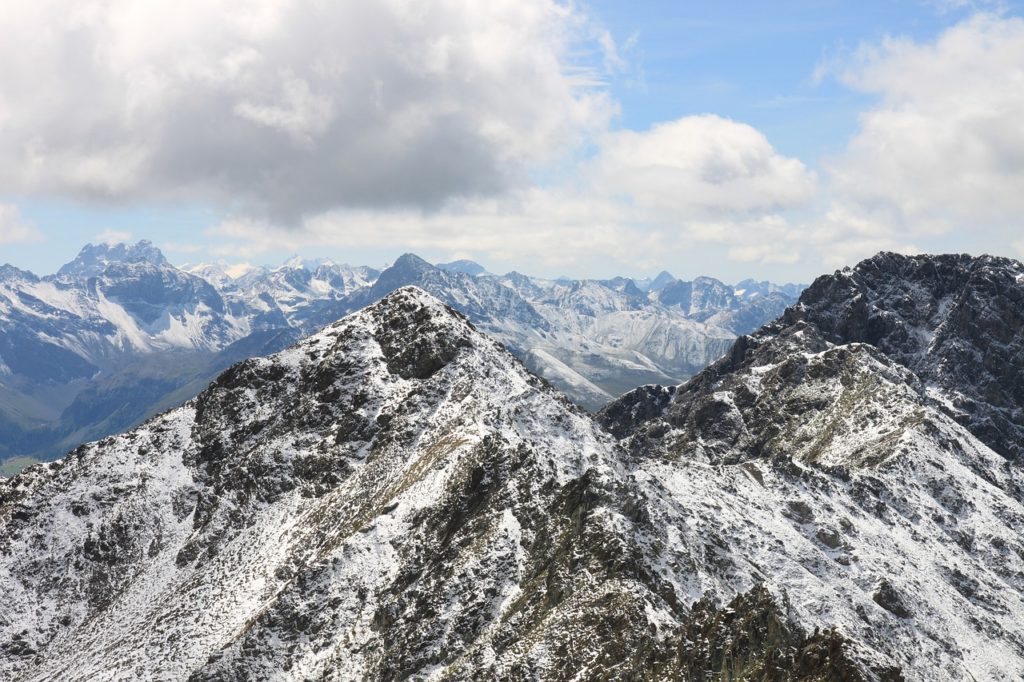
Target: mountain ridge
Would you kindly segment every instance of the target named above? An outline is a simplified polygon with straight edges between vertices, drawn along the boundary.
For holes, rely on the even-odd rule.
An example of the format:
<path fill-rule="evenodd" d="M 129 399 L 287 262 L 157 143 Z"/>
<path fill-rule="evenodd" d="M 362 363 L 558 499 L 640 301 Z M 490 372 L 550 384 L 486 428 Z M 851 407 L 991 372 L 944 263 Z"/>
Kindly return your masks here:
<path fill-rule="evenodd" d="M 727 356 L 677 388 L 641 387 L 593 419 L 537 378 L 465 316 L 420 289 L 406 286 L 275 356 L 238 363 L 197 398 L 129 433 L 83 447 L 66 459 L 0 482 L 0 580 L 13 605 L 0 619 L 10 645 L 0 648 L 0 664 L 20 679 L 85 678 L 99 670 L 174 670 L 174 678 L 207 679 L 266 677 L 563 679 L 710 678 L 894 680 L 1014 679 L 1024 673 L 1024 542 L 1024 475 L 1013 456 L 993 450 L 944 404 L 944 389 L 895 360 L 880 347 L 899 325 L 881 324 L 878 346 L 814 321 L 818 309 L 838 320 L 884 319 L 909 309 L 902 284 L 915 281 L 907 263 L 885 254 L 860 269 L 888 276 L 887 289 L 871 299 L 865 319 L 847 286 L 858 270 L 838 272 L 765 329 L 739 339 Z M 953 259 L 959 270 L 997 268 L 995 282 L 1017 282 L 1019 263 Z M 998 310 L 1006 291 L 972 284 L 964 299 Z M 1016 329 L 999 347 L 1015 348 L 1024 331 Z M 984 351 L 978 325 L 962 329 Z M 985 386 L 989 377 L 975 376 L 960 392 Z M 34 611 L 37 594 L 56 608 Z"/>
<path fill-rule="evenodd" d="M 459 273 L 468 265 L 457 262 L 452 273 L 408 253 L 384 270 L 293 258 L 280 267 L 231 268 L 216 263 L 174 268 L 150 241 L 130 245 L 89 245 L 57 274 L 41 277 L 7 265 L 0 269 L 0 320 L 5 322 L 0 347 L 0 459 L 29 455 L 50 459 L 83 442 L 123 430 L 158 411 L 192 396 L 219 372 L 248 353 L 273 352 L 406 284 L 417 284 L 466 313 L 582 405 L 595 409 L 625 390 L 650 381 L 674 381 L 702 367 L 724 350 L 735 333 L 723 327 L 695 322 L 650 300 L 629 280 L 551 282 L 522 276 Z M 756 318 L 773 314 L 779 302 L 747 308 Z"/>

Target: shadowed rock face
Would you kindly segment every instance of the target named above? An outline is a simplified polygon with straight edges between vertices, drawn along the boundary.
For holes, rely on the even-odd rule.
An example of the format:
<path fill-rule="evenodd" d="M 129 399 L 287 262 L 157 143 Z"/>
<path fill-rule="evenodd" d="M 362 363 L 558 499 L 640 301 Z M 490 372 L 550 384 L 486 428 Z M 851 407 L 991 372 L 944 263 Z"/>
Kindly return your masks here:
<path fill-rule="evenodd" d="M 1018 261 L 986 256 L 978 258 L 962 255 L 909 257 L 885 252 L 858 265 L 855 269 L 819 278 L 800 298 L 800 304 L 783 318 L 784 322 L 804 319 L 832 343 L 867 342 L 915 373 L 924 383 L 937 385 L 951 396 L 946 410 L 996 451 L 1013 460 L 1024 456 L 1024 309 L 1024 266 Z"/>
<path fill-rule="evenodd" d="M 763 680 L 767 682 L 787 682 L 795 680 L 822 680 L 849 682 L 876 680 L 883 682 L 901 682 L 904 678 L 900 669 L 889 667 L 866 667 L 850 658 L 847 641 L 841 634 L 831 629 L 805 633 L 793 627 L 783 608 L 766 588 L 758 586 L 746 593 L 738 595 L 725 606 L 718 606 L 703 599 L 694 605 L 685 623 L 670 645 L 653 656 L 646 673 L 651 679 L 722 680 Z"/>

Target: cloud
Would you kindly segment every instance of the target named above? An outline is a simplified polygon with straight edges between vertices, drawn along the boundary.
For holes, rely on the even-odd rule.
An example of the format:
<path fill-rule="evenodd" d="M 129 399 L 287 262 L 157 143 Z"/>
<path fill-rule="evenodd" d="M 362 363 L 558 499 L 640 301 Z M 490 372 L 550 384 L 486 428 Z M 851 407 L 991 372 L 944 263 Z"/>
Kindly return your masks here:
<path fill-rule="evenodd" d="M 815 176 L 799 160 L 779 154 L 762 134 L 751 126 L 712 115 L 686 117 L 657 125 L 645 132 L 623 131 L 607 135 L 592 169 L 596 187 L 603 193 L 620 193 L 628 196 L 633 204 L 643 209 L 671 213 L 683 218 L 725 213 L 740 215 L 774 210 L 803 203 L 814 195 L 816 188 Z"/>
<path fill-rule="evenodd" d="M 811 271 L 854 262 L 879 250 L 940 250 L 949 245 L 1005 251 L 1021 243 L 1024 188 L 1024 21 L 993 13 L 975 15 L 926 42 L 894 37 L 827 60 L 816 72 L 875 97 L 845 149 L 813 170 L 801 160 L 784 154 L 751 125 L 710 114 L 678 118 L 641 130 L 615 129 L 617 107 L 604 80 L 634 73 L 631 38 L 622 44 L 577 7 L 548 0 L 440 0 L 421 6 L 397 0 L 368 3 L 325 3 L 314 0 L 184 0 L 175 4 L 104 0 L 19 0 L 5 5 L 0 30 L 0 190 L 9 196 L 27 195 L 117 202 L 168 200 L 214 206 L 225 219 L 208 233 L 223 257 L 245 257 L 309 247 L 470 254 L 500 262 L 586 269 L 600 258 L 633 269 L 671 262 L 700 269 L 710 260 Z M 776 97 L 762 106 L 791 106 L 797 98 Z"/>
<path fill-rule="evenodd" d="M 836 72 L 841 81 L 855 89 L 880 96 L 879 103 L 862 114 L 858 131 L 842 154 L 828 163 L 831 191 L 852 218 L 884 223 L 890 240 L 936 243 L 936 236 L 970 235 L 973 244 L 1006 246 L 1024 225 L 1024 68 L 1024 20 L 981 13 L 949 29 L 931 43 L 919 43 L 903 38 L 889 38 L 879 45 L 863 47 Z"/>
<path fill-rule="evenodd" d="M 110 244 L 125 243 L 132 241 L 132 235 L 130 232 L 107 229 L 94 236 L 94 238 L 97 242 Z"/>
<path fill-rule="evenodd" d="M 39 241 L 43 238 L 34 225 L 22 217 L 17 207 L 13 205 L 0 203 L 0 245 L 26 243 Z"/>
<path fill-rule="evenodd" d="M 313 0 L 183 0 L 173 3 L 139 3 L 132 0 L 13 0 L 5 4 L 0 30 L 0 191 L 117 202 L 168 198 L 216 202 L 233 210 L 289 223 L 304 215 L 340 208 L 440 207 L 449 199 L 496 195 L 526 183 L 532 168 L 567 154 L 606 126 L 616 110 L 601 81 L 601 62 L 620 70 L 623 62 L 612 38 L 574 8 L 548 0 L 439 0 L 422 6 L 397 0 L 373 2 L 320 2 Z M 581 42 L 593 45 L 594 65 L 574 61 Z"/>
<path fill-rule="evenodd" d="M 331 210 L 307 217 L 298 231 L 286 232 L 273 223 L 241 216 L 226 221 L 211 230 L 211 236 L 224 241 L 219 255 L 253 257 L 261 253 L 325 244 L 341 249 L 386 248 L 469 254 L 505 262 L 531 262 L 551 268 L 567 267 L 605 257 L 628 267 L 662 265 L 667 258 L 682 259 L 702 248 L 718 249 L 726 257 L 745 262 L 789 264 L 799 259 L 800 232 L 791 227 L 783 213 L 803 206 L 816 195 L 816 176 L 798 160 L 779 154 L 760 132 L 744 124 L 709 115 L 682 118 L 641 132 L 621 131 L 601 136 L 596 151 L 564 182 L 518 189 L 498 197 L 474 198 L 450 202 L 444 212 L 351 210 Z"/>

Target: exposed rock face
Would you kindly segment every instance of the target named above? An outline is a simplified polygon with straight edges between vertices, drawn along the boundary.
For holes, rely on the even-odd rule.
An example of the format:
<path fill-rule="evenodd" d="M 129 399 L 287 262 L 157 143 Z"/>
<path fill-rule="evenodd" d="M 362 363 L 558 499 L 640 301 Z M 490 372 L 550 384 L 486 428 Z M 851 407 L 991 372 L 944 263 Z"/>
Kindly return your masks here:
<path fill-rule="evenodd" d="M 74 260 L 61 267 L 57 274 L 58 278 L 73 279 L 94 277 L 102 274 L 113 263 L 149 264 L 155 266 L 164 266 L 169 265 L 162 252 L 147 240 L 142 240 L 134 244 L 86 244 Z"/>
<path fill-rule="evenodd" d="M 903 256 L 885 252 L 850 269 L 819 278 L 784 315 L 751 336 L 741 337 L 728 355 L 680 389 L 675 406 L 665 412 L 666 421 L 687 431 L 689 437 L 703 436 L 701 424 L 725 434 L 729 421 L 716 419 L 716 413 L 727 409 L 724 405 L 715 406 L 713 395 L 723 384 L 734 385 L 747 373 L 763 374 L 771 364 L 781 364 L 781 372 L 805 372 L 809 359 L 791 358 L 795 354 L 817 354 L 836 346 L 846 346 L 906 374 L 906 381 L 923 400 L 953 417 L 994 450 L 1013 460 L 1019 456 L 1024 438 L 1024 305 L 1024 267 L 1017 261 L 990 257 L 948 256 Z M 755 406 L 760 390 L 748 394 L 740 392 L 737 408 L 763 411 L 766 405 Z M 832 354 L 810 363 L 825 371 L 824 364 L 834 365 L 846 356 Z M 729 449 L 734 443 L 725 437 L 719 449 Z M 736 433 L 735 438 L 750 438 L 752 433 Z M 641 430 L 643 416 L 632 425 Z"/>
<path fill-rule="evenodd" d="M 682 628 L 669 646 L 661 649 L 644 673 L 649 679 L 721 680 L 763 680 L 771 682 L 788 682 L 794 680 L 820 680 L 851 682 L 871 680 L 902 682 L 903 676 L 899 669 L 865 667 L 850 658 L 848 641 L 836 631 L 827 629 L 809 635 L 793 628 L 775 597 L 761 585 L 739 595 L 723 607 L 719 607 L 704 599 L 696 603 Z"/>
<path fill-rule="evenodd" d="M 877 347 L 893 360 L 911 369 L 925 384 L 937 386 L 949 401 L 938 403 L 994 450 L 1014 460 L 1024 457 L 1024 305 L 1024 267 L 1020 262 L 987 256 L 978 258 L 962 255 L 910 257 L 885 252 L 858 265 L 855 269 L 818 279 L 802 296 L 790 319 L 802 317 L 819 330 L 827 341 L 834 343 L 866 342 Z"/>

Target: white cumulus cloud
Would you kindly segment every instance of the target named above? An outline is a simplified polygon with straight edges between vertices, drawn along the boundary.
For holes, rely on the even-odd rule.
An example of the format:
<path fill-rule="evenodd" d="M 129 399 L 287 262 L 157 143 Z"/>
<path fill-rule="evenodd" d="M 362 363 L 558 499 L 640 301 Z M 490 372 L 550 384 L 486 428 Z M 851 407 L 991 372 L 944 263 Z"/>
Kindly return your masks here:
<path fill-rule="evenodd" d="M 743 214 L 780 209 L 803 203 L 814 195 L 816 188 L 815 176 L 801 161 L 778 153 L 761 132 L 748 125 L 713 115 L 686 117 L 657 125 L 645 132 L 623 131 L 609 134 L 604 140 L 593 168 L 595 183 L 602 192 L 627 194 L 634 204 L 646 209 L 671 213 L 683 219 L 709 214 Z"/>
<path fill-rule="evenodd" d="M 843 153 L 827 165 L 833 193 L 849 215 L 848 228 L 863 232 L 863 224 L 874 222 L 881 226 L 876 238 L 934 245 L 957 239 L 979 248 L 1005 251 L 1013 236 L 1024 231 L 1024 70 L 1024 20 L 981 13 L 943 32 L 934 42 L 919 43 L 905 38 L 891 38 L 878 45 L 862 47 L 852 60 L 838 69 L 838 77 L 851 88 L 878 95 L 881 101 L 861 115 L 860 128 Z"/>
<path fill-rule="evenodd" d="M 550 267 L 567 267 L 600 259 L 628 266 L 655 267 L 669 259 L 679 262 L 702 250 L 718 250 L 724 257 L 746 262 L 789 264 L 799 259 L 800 233 L 789 225 L 784 212 L 803 206 L 815 196 L 816 176 L 798 160 L 778 153 L 760 132 L 744 124 L 709 115 L 682 118 L 641 132 L 621 131 L 603 135 L 593 156 L 584 161 L 564 182 L 512 191 L 501 196 L 450 202 L 444 212 L 332 210 L 307 217 L 298 232 L 285 232 L 270 223 L 241 216 L 226 221 L 211 231 L 213 236 L 227 241 L 221 252 L 249 257 L 290 246 L 323 244 L 345 249 L 378 247 L 469 254 L 495 261 L 513 263 L 528 260 Z"/>
<path fill-rule="evenodd" d="M 572 62 L 572 51 L 596 32 L 578 11 L 550 0 L 320 2 L 316 0 L 179 0 L 173 3 L 126 0 L 8 0 L 0 10 L 0 191 L 118 201 L 164 198 L 210 201 L 287 222 L 307 213 L 342 207 L 437 207 L 450 198 L 496 194 L 521 184 L 534 165 L 562 155 L 605 126 L 615 109 L 594 72 Z"/>

